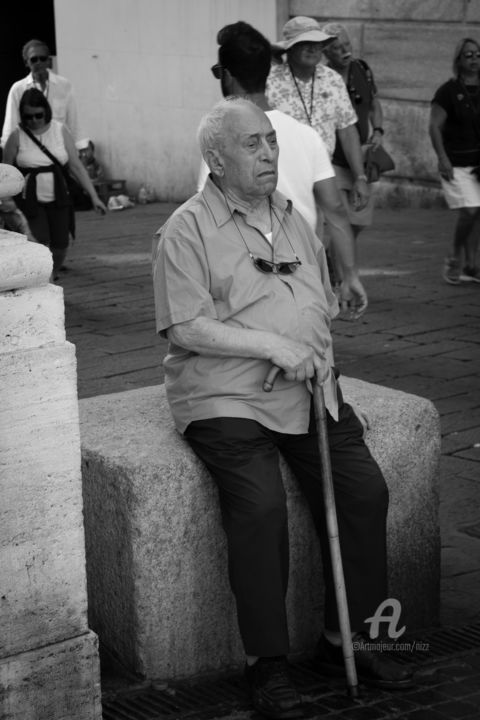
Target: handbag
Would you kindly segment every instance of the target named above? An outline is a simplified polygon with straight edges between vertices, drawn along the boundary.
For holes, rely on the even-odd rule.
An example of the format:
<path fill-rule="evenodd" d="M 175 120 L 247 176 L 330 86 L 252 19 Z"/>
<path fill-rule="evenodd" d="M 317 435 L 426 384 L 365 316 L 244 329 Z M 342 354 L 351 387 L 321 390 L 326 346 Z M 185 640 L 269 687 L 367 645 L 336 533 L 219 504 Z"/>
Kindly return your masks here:
<path fill-rule="evenodd" d="M 92 209 L 92 202 L 90 197 L 78 182 L 71 174 L 66 166 L 62 165 L 58 159 L 42 144 L 30 130 L 21 124 L 20 127 L 28 136 L 44 153 L 53 163 L 61 169 L 67 188 L 68 193 L 74 210 L 88 210 Z"/>
<path fill-rule="evenodd" d="M 74 177 L 70 173 L 67 168 L 64 171 L 64 175 L 68 190 L 73 206 L 76 211 L 92 210 L 92 202 L 90 197 Z"/>
<path fill-rule="evenodd" d="M 370 145 L 367 149 L 365 161 L 365 173 L 367 177 L 367 182 L 372 183 L 378 181 L 380 177 L 380 175 L 395 168 L 395 164 L 392 158 L 386 150 L 380 145 L 375 148 Z"/>

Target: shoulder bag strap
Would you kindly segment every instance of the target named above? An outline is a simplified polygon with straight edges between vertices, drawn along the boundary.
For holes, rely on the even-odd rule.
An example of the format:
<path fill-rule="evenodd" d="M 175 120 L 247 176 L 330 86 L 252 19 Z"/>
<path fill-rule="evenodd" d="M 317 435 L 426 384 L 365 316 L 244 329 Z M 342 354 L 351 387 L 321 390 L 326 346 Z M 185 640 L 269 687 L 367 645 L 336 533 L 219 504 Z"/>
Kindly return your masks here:
<path fill-rule="evenodd" d="M 33 133 L 22 124 L 20 122 L 20 127 L 25 133 L 44 153 L 53 163 L 62 169 L 62 172 L 64 172 L 64 166 L 60 162 L 46 147 L 41 141 L 37 139 Z"/>

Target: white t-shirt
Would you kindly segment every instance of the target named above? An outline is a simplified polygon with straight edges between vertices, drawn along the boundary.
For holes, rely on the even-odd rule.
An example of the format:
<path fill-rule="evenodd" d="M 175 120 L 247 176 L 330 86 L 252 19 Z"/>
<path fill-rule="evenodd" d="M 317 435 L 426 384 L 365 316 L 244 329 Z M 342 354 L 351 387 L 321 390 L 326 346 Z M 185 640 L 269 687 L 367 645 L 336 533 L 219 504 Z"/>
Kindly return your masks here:
<path fill-rule="evenodd" d="M 289 199 L 297 210 L 302 214 L 315 232 L 317 222 L 317 213 L 313 188 L 314 184 L 319 181 L 335 177 L 335 174 L 325 144 L 315 130 L 278 110 L 268 110 L 266 114 L 276 132 L 279 149 L 278 178 L 277 189 Z M 206 163 L 202 160 L 197 186 L 198 190 L 202 190 L 209 172 Z"/>

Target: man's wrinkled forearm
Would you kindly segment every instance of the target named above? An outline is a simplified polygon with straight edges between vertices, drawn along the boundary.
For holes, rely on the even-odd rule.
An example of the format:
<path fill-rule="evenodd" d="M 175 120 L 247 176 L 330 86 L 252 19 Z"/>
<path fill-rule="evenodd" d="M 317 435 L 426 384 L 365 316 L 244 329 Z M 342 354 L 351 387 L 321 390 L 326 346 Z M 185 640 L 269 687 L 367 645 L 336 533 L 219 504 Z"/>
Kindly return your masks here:
<path fill-rule="evenodd" d="M 214 357 L 250 357 L 262 359 L 269 359 L 271 352 L 270 348 L 276 336 L 272 333 L 242 328 L 235 328 L 227 325 L 215 319 L 202 316 L 186 322 L 171 326 L 167 331 L 168 339 L 175 344 L 188 350 L 196 353 Z"/>

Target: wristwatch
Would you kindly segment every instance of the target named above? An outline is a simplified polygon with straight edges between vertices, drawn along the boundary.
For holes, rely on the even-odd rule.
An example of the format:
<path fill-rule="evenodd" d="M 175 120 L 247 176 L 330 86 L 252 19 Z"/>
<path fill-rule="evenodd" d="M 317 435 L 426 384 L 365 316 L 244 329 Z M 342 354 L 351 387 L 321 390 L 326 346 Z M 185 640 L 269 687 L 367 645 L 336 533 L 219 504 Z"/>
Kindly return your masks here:
<path fill-rule="evenodd" d="M 378 126 L 373 128 L 373 132 L 377 132 L 381 134 L 383 137 L 384 133 L 384 129 L 382 127 Z"/>
<path fill-rule="evenodd" d="M 366 182 L 369 180 L 365 174 L 361 174 L 356 177 L 356 180 L 362 180 Z"/>

